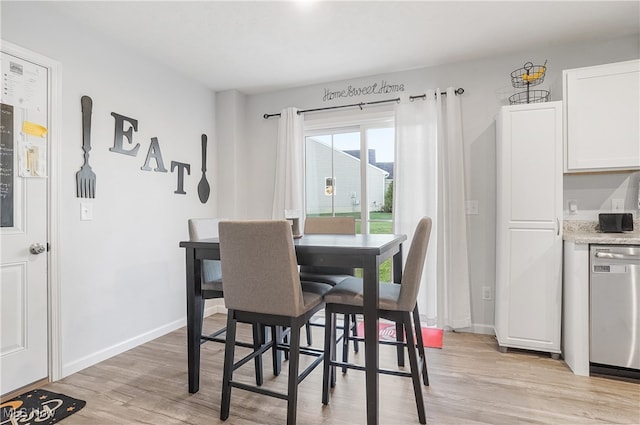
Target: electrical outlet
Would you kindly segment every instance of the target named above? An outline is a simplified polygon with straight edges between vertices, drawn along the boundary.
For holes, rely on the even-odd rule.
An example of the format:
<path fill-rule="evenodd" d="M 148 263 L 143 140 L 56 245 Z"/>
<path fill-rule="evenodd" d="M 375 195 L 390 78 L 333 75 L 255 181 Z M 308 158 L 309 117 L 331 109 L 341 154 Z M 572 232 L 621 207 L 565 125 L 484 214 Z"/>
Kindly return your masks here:
<path fill-rule="evenodd" d="M 492 298 L 492 294 L 491 287 L 487 286 L 483 286 L 482 289 L 482 299 L 485 300 L 491 300 Z"/>
<path fill-rule="evenodd" d="M 568 208 L 569 214 L 575 214 L 579 211 L 578 210 L 577 200 L 568 200 Z"/>
<path fill-rule="evenodd" d="M 617 212 L 622 212 L 624 209 L 624 199 L 612 199 L 612 211 Z"/>

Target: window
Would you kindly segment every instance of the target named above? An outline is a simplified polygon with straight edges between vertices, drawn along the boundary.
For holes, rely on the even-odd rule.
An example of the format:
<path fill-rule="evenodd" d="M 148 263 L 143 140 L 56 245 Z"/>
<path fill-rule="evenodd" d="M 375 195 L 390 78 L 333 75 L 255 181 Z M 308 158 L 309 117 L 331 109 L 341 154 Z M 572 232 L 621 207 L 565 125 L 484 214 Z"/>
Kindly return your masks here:
<path fill-rule="evenodd" d="M 393 197 L 393 175 L 395 159 L 394 147 L 395 143 L 393 116 L 388 115 L 374 119 L 364 119 L 360 122 L 346 122 L 326 121 L 309 125 L 305 122 L 305 198 L 307 216 L 355 216 L 358 233 L 393 233 L 392 211 Z M 381 268 L 381 279 L 390 280 L 390 263 Z"/>

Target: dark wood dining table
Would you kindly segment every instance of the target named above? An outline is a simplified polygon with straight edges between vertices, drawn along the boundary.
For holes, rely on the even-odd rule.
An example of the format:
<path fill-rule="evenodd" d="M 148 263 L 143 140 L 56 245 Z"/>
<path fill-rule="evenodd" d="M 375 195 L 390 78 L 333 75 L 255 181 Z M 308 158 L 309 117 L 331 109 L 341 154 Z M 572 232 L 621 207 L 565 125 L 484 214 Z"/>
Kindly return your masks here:
<path fill-rule="evenodd" d="M 378 368 L 379 364 L 378 329 L 378 317 L 377 313 L 379 292 L 378 287 L 380 263 L 392 257 L 393 280 L 400 283 L 402 274 L 402 244 L 407 239 L 406 235 L 383 234 L 355 235 L 306 235 L 294 241 L 298 263 L 306 265 L 361 268 L 363 273 L 364 289 L 364 327 L 367 425 L 379 424 Z M 216 237 L 197 241 L 180 241 L 180 247 L 185 248 L 186 254 L 187 335 L 188 355 L 188 387 L 190 393 L 196 393 L 199 389 L 200 353 L 200 340 L 202 329 L 201 261 L 205 259 L 220 260 L 219 241 Z"/>

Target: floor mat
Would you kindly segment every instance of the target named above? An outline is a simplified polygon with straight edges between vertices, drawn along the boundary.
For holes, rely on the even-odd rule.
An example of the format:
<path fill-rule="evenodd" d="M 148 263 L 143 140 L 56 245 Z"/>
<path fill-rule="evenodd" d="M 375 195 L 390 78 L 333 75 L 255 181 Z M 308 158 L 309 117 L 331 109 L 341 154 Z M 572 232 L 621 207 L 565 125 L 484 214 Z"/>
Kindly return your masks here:
<path fill-rule="evenodd" d="M 422 327 L 422 335 L 424 346 L 430 348 L 436 348 L 441 349 L 443 341 L 443 331 L 442 329 L 427 327 Z M 396 332 L 394 323 L 379 321 L 379 340 L 396 341 Z M 364 335 L 364 323 L 360 322 L 358 325 L 358 335 Z"/>
<path fill-rule="evenodd" d="M 37 389 L 25 393 L 1 404 L 0 424 L 29 423 L 36 423 L 39 425 L 46 425 L 55 424 L 83 408 L 87 402 L 60 394 L 41 389 Z"/>

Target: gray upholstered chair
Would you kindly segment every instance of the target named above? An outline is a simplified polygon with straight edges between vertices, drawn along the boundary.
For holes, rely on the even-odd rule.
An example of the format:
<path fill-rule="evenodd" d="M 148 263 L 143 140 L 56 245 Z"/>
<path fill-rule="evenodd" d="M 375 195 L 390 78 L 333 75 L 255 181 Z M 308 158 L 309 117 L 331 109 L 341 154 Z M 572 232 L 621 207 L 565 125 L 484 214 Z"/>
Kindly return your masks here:
<path fill-rule="evenodd" d="M 203 260 L 201 274 L 201 288 L 203 300 L 210 299 L 218 299 L 224 297 L 222 278 L 221 265 L 220 261 L 216 260 Z M 188 220 L 189 236 L 191 241 L 198 241 L 204 239 L 217 238 L 219 234 L 218 229 L 219 222 L 226 219 L 210 218 L 194 218 Z M 253 343 L 237 341 L 237 344 L 244 347 L 256 347 L 262 345 L 266 339 L 264 329 L 258 325 L 253 326 Z M 201 334 L 201 344 L 208 341 L 225 343 L 225 339 L 223 335 L 226 331 L 226 327 L 223 327 L 210 334 Z M 263 381 L 262 368 L 262 358 L 258 357 L 255 361 L 256 375 L 256 383 L 261 385 Z M 276 358 L 273 359 L 274 368 L 280 368 Z M 202 316 L 204 320 L 204 301 L 202 304 Z"/>
<path fill-rule="evenodd" d="M 300 277 L 304 290 L 323 294 L 329 291 L 333 287 L 348 278 L 355 276 L 355 269 L 342 267 L 300 265 Z M 344 216 L 336 217 L 306 217 L 304 227 L 304 234 L 335 234 L 356 235 L 356 223 L 354 217 Z M 356 315 L 344 315 L 344 329 L 350 329 L 353 334 L 357 336 L 357 326 Z M 309 323 L 306 328 L 307 332 L 307 343 L 311 345 L 311 336 L 310 327 L 313 323 Z M 348 349 L 348 338 L 343 338 L 344 350 Z M 358 353 L 358 342 L 354 339 L 354 350 Z"/>
<path fill-rule="evenodd" d="M 335 234 L 356 235 L 355 217 L 341 217 L 306 217 L 304 227 L 304 234 Z M 301 281 L 306 281 L 326 283 L 333 286 L 350 277 L 354 276 L 355 271 L 353 268 L 316 266 L 300 265 L 300 275 Z"/>
<path fill-rule="evenodd" d="M 219 224 L 222 269 L 225 285 L 225 303 L 228 312 L 220 420 L 225 420 L 229 417 L 231 389 L 236 388 L 287 400 L 287 425 L 293 425 L 296 421 L 298 384 L 318 365 L 322 362 L 324 350 L 317 350 L 307 347 L 300 348 L 300 330 L 313 315 L 325 306 L 320 294 L 303 291 L 298 272 L 298 268 L 290 223 L 285 220 L 264 221 L 226 221 Z M 288 389 L 286 395 L 233 380 L 234 371 L 270 348 L 274 351 L 287 350 L 289 354 Z M 236 323 L 260 323 L 271 327 L 273 333 L 277 335 L 277 329 L 287 326 L 290 330 L 290 345 L 283 344 L 278 336 L 236 363 L 235 352 Z M 299 354 L 310 354 L 317 358 L 299 375 Z"/>
<path fill-rule="evenodd" d="M 202 294 L 203 299 L 212 299 L 223 298 L 223 292 L 221 268 L 220 261 L 214 260 L 203 260 L 201 274 L 202 278 L 201 282 Z M 189 236 L 191 241 L 197 241 L 205 239 L 218 237 L 218 224 L 221 219 L 209 218 L 196 218 L 188 220 Z M 215 341 L 220 334 L 224 333 L 224 328 L 209 335 L 203 335 L 201 339 Z M 218 339 L 218 342 L 224 342 L 224 339 Z"/>
<path fill-rule="evenodd" d="M 426 424 L 425 408 L 420 381 L 421 374 L 425 386 L 429 386 L 425 353 L 417 304 L 417 297 L 426 256 L 432 225 L 431 219 L 425 216 L 419 222 L 415 231 L 404 269 L 401 283 L 379 283 L 379 317 L 401 323 L 407 342 L 401 342 L 408 349 L 410 372 L 395 370 L 378 369 L 380 373 L 412 377 L 414 392 L 420 423 Z M 360 369 L 363 367 L 335 361 L 336 343 L 335 318 L 336 313 L 363 313 L 363 280 L 358 278 L 350 278 L 333 287 L 324 297 L 326 318 L 325 335 L 325 355 L 323 377 L 323 404 L 329 404 L 329 385 L 335 386 L 335 366 Z M 400 342 L 395 341 L 388 343 L 396 345 Z M 414 339 L 414 329 L 417 342 Z"/>

